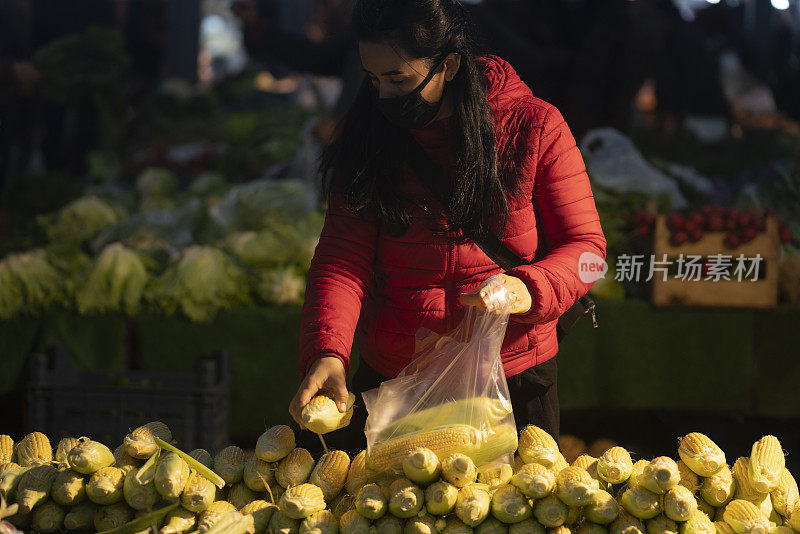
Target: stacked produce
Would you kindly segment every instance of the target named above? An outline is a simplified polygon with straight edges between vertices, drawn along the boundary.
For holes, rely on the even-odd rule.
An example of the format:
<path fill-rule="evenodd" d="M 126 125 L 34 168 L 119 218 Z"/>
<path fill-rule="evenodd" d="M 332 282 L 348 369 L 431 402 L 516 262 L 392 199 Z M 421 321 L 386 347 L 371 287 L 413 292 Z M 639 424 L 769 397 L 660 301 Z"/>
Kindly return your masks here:
<path fill-rule="evenodd" d="M 612 446 L 599 457 L 581 454 L 569 466 L 554 439 L 535 425 L 522 429 L 513 465 L 498 461 L 477 466 L 470 457 L 458 452 L 437 455 L 435 443 L 431 448 L 408 445 L 400 469 L 375 469 L 376 459 L 363 450 L 351 459 L 344 451 L 330 450 L 315 462 L 308 451 L 296 446 L 294 432 L 287 426 L 274 426 L 261 435 L 251 457 L 234 445 L 212 454 L 199 449 L 186 454 L 173 446 L 171 432 L 163 423 L 153 422 L 132 431 L 115 451 L 87 438 L 65 438 L 53 449 L 47 437 L 35 431 L 15 445 L 9 436 L 0 436 L 0 513 L 21 530 L 45 533 L 71 531 L 103 532 L 325 534 L 455 534 L 459 533 L 618 534 L 787 534 L 800 531 L 800 496 L 795 479 L 785 467 L 783 449 L 775 436 L 765 436 L 754 444 L 749 454 L 730 463 L 721 449 L 705 435 L 694 432 L 682 438 L 675 458 L 634 459 L 623 447 Z M 326 419 L 325 410 L 316 405 L 315 417 Z M 336 423 L 318 421 L 324 429 L 338 428 Z"/>

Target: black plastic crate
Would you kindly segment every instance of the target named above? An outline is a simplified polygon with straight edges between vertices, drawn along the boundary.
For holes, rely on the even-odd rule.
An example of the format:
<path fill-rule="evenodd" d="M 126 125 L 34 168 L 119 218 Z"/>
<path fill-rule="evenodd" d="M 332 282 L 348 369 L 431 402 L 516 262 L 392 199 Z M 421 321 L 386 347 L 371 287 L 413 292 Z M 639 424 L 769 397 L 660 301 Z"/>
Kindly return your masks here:
<path fill-rule="evenodd" d="M 87 436 L 113 447 L 121 443 L 125 435 L 134 428 L 151 421 L 162 421 L 168 425 L 179 447 L 187 451 L 196 448 L 204 448 L 210 452 L 218 451 L 229 443 L 230 362 L 226 351 L 218 351 L 213 357 L 200 360 L 194 373 L 162 373 L 135 371 L 116 372 L 75 370 L 70 368 L 68 351 L 57 347 L 51 355 L 35 354 L 30 357 L 30 370 L 27 390 L 29 431 L 40 431 L 55 439 L 67 436 Z"/>

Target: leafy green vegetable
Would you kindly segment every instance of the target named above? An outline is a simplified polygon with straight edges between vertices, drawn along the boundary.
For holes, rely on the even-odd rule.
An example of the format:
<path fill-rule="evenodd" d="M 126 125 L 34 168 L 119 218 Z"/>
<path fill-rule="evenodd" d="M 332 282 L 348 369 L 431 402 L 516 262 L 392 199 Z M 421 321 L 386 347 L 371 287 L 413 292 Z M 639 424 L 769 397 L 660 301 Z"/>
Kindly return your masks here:
<path fill-rule="evenodd" d="M 123 311 L 129 315 L 135 315 L 139 311 L 145 286 L 148 280 L 147 270 L 144 263 L 138 254 L 119 243 L 113 243 L 105 248 L 101 254 L 95 259 L 85 282 L 77 292 L 76 299 L 78 309 L 81 314 Z"/>
<path fill-rule="evenodd" d="M 140 201 L 140 210 L 145 211 L 153 209 L 169 209 L 175 207 L 175 196 L 178 190 L 178 181 L 172 172 L 167 169 L 152 167 L 141 172 L 136 181 L 136 188 Z"/>
<path fill-rule="evenodd" d="M 72 201 L 58 212 L 38 217 L 38 221 L 51 241 L 63 245 L 81 243 L 95 236 L 103 230 L 117 223 L 121 218 L 120 214 L 108 203 L 95 196 L 85 196 Z"/>
<path fill-rule="evenodd" d="M 13 254 L 0 261 L 0 318 L 7 319 L 23 314 L 33 314 L 48 308 L 52 305 L 63 300 L 65 294 L 63 279 L 55 268 L 49 263 L 46 252 L 40 248 L 29 252 Z"/>
<path fill-rule="evenodd" d="M 283 267 L 262 272 L 256 288 L 257 293 L 265 302 L 277 304 L 302 304 L 306 282 L 305 277 L 298 273 L 297 269 L 290 267 Z"/>
<path fill-rule="evenodd" d="M 156 280 L 147 297 L 166 313 L 173 313 L 179 309 L 190 319 L 197 322 L 211 322 L 219 310 L 250 303 L 247 275 L 221 251 L 210 246 L 191 246 L 183 251 L 181 259 L 167 269 L 163 275 Z"/>

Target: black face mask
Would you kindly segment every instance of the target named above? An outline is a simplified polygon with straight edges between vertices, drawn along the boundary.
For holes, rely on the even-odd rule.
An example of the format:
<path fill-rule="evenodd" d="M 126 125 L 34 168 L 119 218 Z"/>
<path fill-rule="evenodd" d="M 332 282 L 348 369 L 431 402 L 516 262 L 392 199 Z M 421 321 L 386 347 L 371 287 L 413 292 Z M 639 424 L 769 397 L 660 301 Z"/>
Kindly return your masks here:
<path fill-rule="evenodd" d="M 431 121 L 437 114 L 441 106 L 444 94 L 440 100 L 434 103 L 429 102 L 422 97 L 420 93 L 426 86 L 445 61 L 446 57 L 433 67 L 425 78 L 417 87 L 407 94 L 395 97 L 379 98 L 377 89 L 373 86 L 374 95 L 380 110 L 389 121 L 402 128 L 421 128 Z"/>

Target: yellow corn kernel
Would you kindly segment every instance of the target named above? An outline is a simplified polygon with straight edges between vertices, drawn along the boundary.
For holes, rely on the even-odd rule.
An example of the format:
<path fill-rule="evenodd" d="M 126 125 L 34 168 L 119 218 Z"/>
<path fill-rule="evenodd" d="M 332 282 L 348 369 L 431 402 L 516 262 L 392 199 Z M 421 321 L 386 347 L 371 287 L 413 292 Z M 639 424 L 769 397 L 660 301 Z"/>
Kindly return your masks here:
<path fill-rule="evenodd" d="M 198 448 L 193 450 L 189 452 L 189 456 L 190 456 L 202 464 L 210 469 L 213 467 L 213 457 L 209 452 L 202 448 Z"/>
<path fill-rule="evenodd" d="M 619 516 L 617 518 L 609 527 L 609 534 L 644 534 L 646 530 L 642 521 L 626 512 L 625 510 L 620 510 Z"/>
<path fill-rule="evenodd" d="M 362 516 L 355 510 L 350 510 L 341 517 L 339 523 L 339 530 L 341 534 L 370 534 L 370 528 L 371 526 L 369 520 Z"/>
<path fill-rule="evenodd" d="M 362 450 L 355 456 L 351 462 L 345 484 L 346 492 L 354 496 L 362 486 L 370 482 L 372 477 L 372 473 L 366 469 L 366 450 Z"/>
<path fill-rule="evenodd" d="M 656 494 L 663 494 L 678 485 L 680 481 L 680 473 L 676 462 L 672 459 L 666 456 L 662 456 L 654 459 L 645 466 L 643 470 L 640 485 L 646 489 Z"/>
<path fill-rule="evenodd" d="M 680 524 L 680 534 L 716 534 L 716 528 L 713 523 L 706 514 L 698 510 L 696 510 L 687 521 Z"/>
<path fill-rule="evenodd" d="M 340 412 L 332 395 L 326 392 L 315 395 L 302 410 L 301 418 L 303 425 L 311 431 L 317 434 L 323 434 L 328 433 L 348 425 L 351 419 L 353 412 L 353 405 L 355 401 L 355 396 L 352 392 L 348 392 L 348 398 L 345 412 Z"/>
<path fill-rule="evenodd" d="M 214 458 L 214 470 L 227 484 L 232 485 L 242 480 L 245 460 L 245 455 L 242 449 L 236 446 L 228 446 L 218 452 Z"/>
<path fill-rule="evenodd" d="M 675 463 L 677 463 L 680 476 L 680 480 L 679 485 L 683 486 L 693 492 L 697 491 L 700 487 L 700 479 L 698 475 L 687 466 L 685 462 L 680 460 Z"/>
<path fill-rule="evenodd" d="M 422 485 L 427 485 L 438 479 L 441 472 L 441 468 L 439 460 L 435 453 L 429 449 L 423 447 L 419 447 L 410 451 L 407 457 L 403 460 L 402 467 L 405 476 L 414 483 Z"/>
<path fill-rule="evenodd" d="M 632 467 L 631 474 L 627 481 L 627 485 L 630 487 L 642 486 L 644 469 L 651 463 L 644 459 L 638 461 L 634 463 Z"/>
<path fill-rule="evenodd" d="M 489 491 L 493 491 L 500 487 L 510 483 L 511 478 L 513 474 L 513 469 L 511 465 L 503 463 L 504 464 L 485 466 L 479 469 L 478 478 L 479 483 L 485 484 L 489 487 Z"/>
<path fill-rule="evenodd" d="M 620 505 L 630 514 L 640 519 L 650 519 L 662 512 L 660 503 L 659 496 L 641 487 L 637 487 L 629 488 L 623 493 L 620 499 Z"/>
<path fill-rule="evenodd" d="M 764 516 L 759 508 L 751 502 L 741 499 L 737 499 L 730 502 L 725 508 L 723 514 L 723 519 L 727 523 L 735 530 L 737 534 L 766 534 L 770 528 L 769 520 Z"/>
<path fill-rule="evenodd" d="M 57 474 L 57 469 L 49 464 L 41 464 L 33 467 L 25 472 L 20 478 L 16 492 L 16 498 L 20 515 L 26 515 L 38 505 L 46 501 L 50 493 Z"/>
<path fill-rule="evenodd" d="M 161 455 L 157 463 L 154 480 L 155 487 L 159 494 L 168 500 L 174 500 L 179 498 L 187 483 L 190 475 L 190 469 L 188 465 L 181 457 L 174 453 L 171 452 Z"/>
<path fill-rule="evenodd" d="M 18 464 L 23 467 L 46 462 L 52 461 L 53 457 L 53 451 L 49 439 L 43 434 L 39 432 L 34 432 L 25 436 L 15 447 L 16 455 Z"/>
<path fill-rule="evenodd" d="M 492 499 L 488 492 L 479 486 L 473 485 L 463 487 L 459 490 L 455 508 L 455 514 L 463 523 L 471 527 L 474 527 L 481 523 L 489 515 Z"/>
<path fill-rule="evenodd" d="M 569 509 L 555 494 L 551 494 L 544 498 L 535 500 L 533 506 L 533 513 L 539 523 L 548 528 L 554 528 L 561 525 L 566 521 Z"/>
<path fill-rule="evenodd" d="M 719 471 L 726 463 L 724 452 L 709 438 L 705 434 L 694 432 L 687 435 L 682 438 L 679 446 L 678 452 L 681 459 L 693 472 L 702 477 L 710 477 Z"/>
<path fill-rule="evenodd" d="M 168 443 L 172 441 L 172 433 L 165 423 L 158 421 L 154 421 L 141 426 L 129 433 L 124 439 L 123 444 L 127 453 L 133 458 L 144 459 L 151 457 L 158 450 L 158 446 L 155 442 L 154 437 L 158 437 Z"/>
<path fill-rule="evenodd" d="M 58 504 L 69 506 L 75 505 L 86 499 L 86 481 L 84 476 L 70 469 L 64 469 L 59 471 L 54 480 L 51 491 L 51 499 Z"/>
<path fill-rule="evenodd" d="M 279 504 L 280 509 L 288 516 L 294 519 L 303 519 L 325 508 L 324 494 L 320 488 L 312 484 L 305 483 L 287 488 L 281 498 Z"/>
<path fill-rule="evenodd" d="M 193 513 L 181 507 L 178 507 L 168 512 L 164 519 L 164 526 L 160 529 L 159 534 L 181 534 L 189 532 L 193 530 L 197 522 L 197 516 Z"/>
<path fill-rule="evenodd" d="M 663 506 L 665 515 L 675 521 L 688 521 L 698 508 L 697 501 L 691 491 L 681 486 L 676 486 L 668 491 L 664 496 L 664 501 Z"/>
<path fill-rule="evenodd" d="M 481 442 L 481 438 L 477 429 L 466 425 L 456 425 L 448 428 L 421 432 L 381 443 L 367 453 L 366 464 L 368 469 L 379 472 L 384 470 L 400 468 L 403 461 L 412 450 L 421 447 L 427 448 L 434 452 L 438 458 L 445 458 L 450 455 L 469 448 Z"/>
<path fill-rule="evenodd" d="M 67 457 L 69 452 L 72 448 L 78 444 L 78 438 L 68 437 L 60 440 L 58 444 L 54 455 L 54 459 L 58 462 L 63 464 L 67 464 Z"/>
<path fill-rule="evenodd" d="M 386 512 L 388 504 L 383 491 L 377 484 L 367 484 L 359 490 L 355 498 L 355 508 L 361 515 L 371 520 L 376 520 L 383 516 Z"/>
<path fill-rule="evenodd" d="M 768 435 L 763 437 L 752 446 L 749 465 L 749 473 L 750 481 L 754 489 L 761 493 L 769 493 L 777 488 L 782 469 L 785 469 L 785 458 L 783 450 L 779 441 L 775 436 Z"/>
<path fill-rule="evenodd" d="M 617 502 L 609 492 L 602 490 L 598 490 L 595 494 L 593 501 L 584 508 L 585 517 L 590 521 L 597 524 L 607 525 L 616 520 L 619 514 L 619 506 Z"/>
<path fill-rule="evenodd" d="M 214 501 L 199 515 L 197 525 L 199 531 L 207 531 L 217 522 L 221 519 L 223 515 L 236 510 L 232 504 L 226 501 Z"/>
<path fill-rule="evenodd" d="M 6 462 L 4 463 L 0 463 L 0 473 L 7 470 L 17 469 L 21 466 L 13 462 Z"/>
<path fill-rule="evenodd" d="M 275 481 L 275 472 L 278 464 L 263 461 L 254 454 L 245 461 L 243 472 L 243 481 L 250 489 L 257 492 L 264 492 L 268 486 Z"/>
<path fill-rule="evenodd" d="M 731 470 L 727 464 L 714 475 L 703 479 L 700 488 L 700 494 L 704 500 L 713 506 L 718 507 L 723 506 L 729 502 L 733 497 L 736 489 L 736 483 Z"/>
<path fill-rule="evenodd" d="M 734 494 L 735 498 L 747 500 L 754 503 L 758 503 L 762 502 L 766 494 L 755 489 L 751 482 L 749 473 L 750 471 L 750 460 L 746 457 L 739 457 L 733 465 L 732 473 L 736 486 Z"/>
<path fill-rule="evenodd" d="M 549 433 L 534 425 L 528 425 L 520 432 L 518 448 L 518 454 L 525 463 L 539 463 L 547 467 L 553 467 L 558 457 L 559 453 L 558 445 Z"/>
<path fill-rule="evenodd" d="M 663 515 L 661 515 L 645 522 L 645 526 L 648 534 L 678 534 L 678 524 L 671 519 Z"/>
<path fill-rule="evenodd" d="M 94 512 L 93 523 L 98 532 L 115 529 L 133 520 L 134 511 L 122 502 L 105 506 L 97 506 Z"/>
<path fill-rule="evenodd" d="M 443 481 L 438 481 L 429 486 L 425 491 L 425 501 L 427 510 L 430 514 L 443 516 L 449 514 L 453 509 L 457 500 L 459 490 L 450 483 Z"/>
<path fill-rule="evenodd" d="M 599 488 L 597 481 L 584 469 L 577 467 L 567 467 L 560 472 L 556 478 L 556 486 L 555 491 L 557 495 L 563 502 L 569 506 L 584 506 L 590 503 L 595 493 Z"/>
<path fill-rule="evenodd" d="M 77 472 L 84 474 L 91 474 L 104 467 L 112 466 L 115 462 L 114 456 L 110 449 L 101 443 L 84 438 L 80 438 L 78 444 L 69 451 L 68 456 L 68 462 L 70 467 Z"/>
<path fill-rule="evenodd" d="M 239 510 L 251 502 L 255 501 L 258 498 L 256 494 L 242 482 L 238 482 L 232 486 L 229 491 L 227 500 L 238 510 Z"/>
<path fill-rule="evenodd" d="M 104 467 L 93 473 L 86 485 L 86 496 L 93 502 L 100 505 L 109 505 L 117 503 L 123 500 L 124 494 L 123 490 L 125 477 L 125 471 L 119 468 L 111 467 Z"/>
<path fill-rule="evenodd" d="M 295 438 L 294 433 L 291 428 L 285 425 L 279 425 L 271 427 L 258 438 L 255 455 L 262 460 L 269 462 L 276 462 L 281 460 L 289 454 L 295 447 Z"/>
<path fill-rule="evenodd" d="M 282 487 L 286 488 L 307 482 L 310 475 L 314 468 L 314 461 L 311 455 L 306 449 L 300 448 L 295 448 L 285 457 L 279 463 L 275 473 L 275 479 Z"/>
<path fill-rule="evenodd" d="M 474 463 L 469 457 L 458 453 L 446 457 L 442 464 L 442 478 L 448 482 L 459 488 L 463 487 L 476 481 L 477 477 L 477 469 Z"/>
<path fill-rule="evenodd" d="M 13 439 L 7 435 L 0 435 L 0 464 L 14 462 L 16 458 Z"/>
<path fill-rule="evenodd" d="M 322 510 L 317 512 L 304 520 L 300 525 L 299 534 L 338 534 L 338 521 L 334 515 L 328 510 Z"/>
<path fill-rule="evenodd" d="M 539 522 L 532 518 L 531 518 L 524 521 L 510 525 L 509 524 L 508 531 L 509 534 L 546 534 L 545 528 Z"/>
<path fill-rule="evenodd" d="M 421 489 L 415 485 L 408 479 L 402 478 L 393 482 L 388 489 L 388 507 L 390 512 L 397 517 L 405 519 L 414 516 L 420 512 L 424 504 L 424 495 Z"/>
<path fill-rule="evenodd" d="M 557 476 L 561 471 L 570 466 L 566 460 L 563 455 L 559 451 L 555 462 L 551 469 L 554 473 Z"/>
<path fill-rule="evenodd" d="M 524 464 L 512 477 L 510 482 L 527 496 L 536 499 L 543 498 L 550 494 L 555 488 L 556 482 L 556 474 L 551 470 L 538 463 L 532 463 L 530 464 Z"/>
<path fill-rule="evenodd" d="M 716 529 L 716 534 L 736 534 L 735 530 L 727 523 L 724 521 L 715 521 L 713 524 Z"/>
<path fill-rule="evenodd" d="M 515 486 L 508 484 L 496 490 L 492 496 L 491 505 L 492 515 L 501 521 L 509 524 L 521 522 L 531 517 L 533 511 L 526 496 L 521 493 Z"/>
<path fill-rule="evenodd" d="M 775 510 L 784 517 L 789 516 L 793 508 L 800 499 L 800 494 L 798 491 L 798 485 L 796 481 L 789 471 L 784 467 L 781 471 L 781 475 L 778 482 L 778 487 L 771 492 L 770 496 Z"/>
<path fill-rule="evenodd" d="M 619 484 L 627 481 L 632 472 L 633 466 L 632 460 L 628 451 L 622 447 L 616 446 L 610 448 L 599 457 L 597 467 L 598 474 L 600 478 L 612 484 Z"/>
<path fill-rule="evenodd" d="M 192 470 L 181 494 L 181 505 L 188 510 L 197 513 L 204 512 L 216 499 L 216 488 L 213 483 L 195 471 Z"/>
<path fill-rule="evenodd" d="M 239 513 L 253 515 L 255 532 L 258 533 L 264 532 L 272 516 L 278 509 L 277 505 L 268 502 L 263 500 L 255 500 L 244 506 Z"/>
<path fill-rule="evenodd" d="M 350 466 L 350 459 L 346 452 L 339 450 L 333 450 L 323 455 L 317 463 L 309 477 L 309 482 L 321 488 L 326 501 L 331 501 L 343 489 Z"/>

